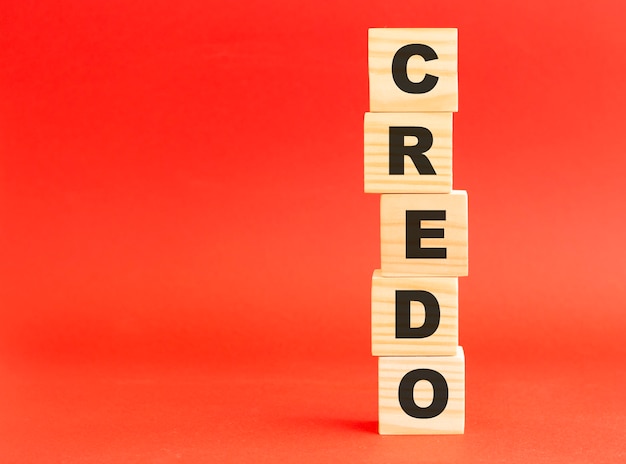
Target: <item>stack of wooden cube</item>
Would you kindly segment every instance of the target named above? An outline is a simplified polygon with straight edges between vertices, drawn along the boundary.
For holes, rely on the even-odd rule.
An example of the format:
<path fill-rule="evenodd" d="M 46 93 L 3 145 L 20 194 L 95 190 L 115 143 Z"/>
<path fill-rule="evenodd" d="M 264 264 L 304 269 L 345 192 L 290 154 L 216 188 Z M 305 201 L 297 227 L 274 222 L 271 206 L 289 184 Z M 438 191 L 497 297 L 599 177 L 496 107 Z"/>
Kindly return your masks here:
<path fill-rule="evenodd" d="M 468 212 L 466 191 L 452 190 L 452 114 L 458 110 L 457 29 L 370 29 L 368 44 L 370 95 L 370 111 L 364 117 L 364 183 L 366 192 L 381 194 L 381 269 L 374 271 L 372 282 L 372 354 L 379 357 L 379 434 L 458 434 L 464 432 L 465 414 L 465 365 L 463 349 L 458 344 L 458 277 L 468 274 Z"/>

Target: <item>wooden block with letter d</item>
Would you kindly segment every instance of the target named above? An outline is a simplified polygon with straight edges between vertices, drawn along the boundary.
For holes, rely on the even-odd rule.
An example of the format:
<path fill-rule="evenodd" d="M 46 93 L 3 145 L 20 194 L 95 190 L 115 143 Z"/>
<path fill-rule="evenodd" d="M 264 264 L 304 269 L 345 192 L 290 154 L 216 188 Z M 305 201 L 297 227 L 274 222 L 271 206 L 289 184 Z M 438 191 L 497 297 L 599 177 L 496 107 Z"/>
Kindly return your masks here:
<path fill-rule="evenodd" d="M 373 273 L 371 302 L 372 314 L 372 355 L 377 356 L 452 356 L 456 354 L 458 342 L 458 277 L 382 277 L 379 269 Z"/>
<path fill-rule="evenodd" d="M 462 347 L 458 347 L 456 354 L 452 356 L 418 357 L 379 357 L 379 433 L 391 435 L 398 434 L 464 434 L 465 412 L 465 361 Z"/>
<path fill-rule="evenodd" d="M 370 111 L 375 112 L 456 112 L 458 108 L 457 29 L 450 28 L 428 29 L 416 29 L 400 28 L 394 29 L 377 28 L 369 30 L 368 51 L 368 60 L 370 91 Z"/>
<path fill-rule="evenodd" d="M 452 189 L 452 113 L 366 113 L 364 119 L 364 184 L 365 192 L 372 193 L 449 193 Z"/>
<path fill-rule="evenodd" d="M 401 276 L 466 276 L 468 272 L 468 214 L 467 191 L 453 191 L 449 194 L 381 194 L 381 272 L 384 277 Z"/>

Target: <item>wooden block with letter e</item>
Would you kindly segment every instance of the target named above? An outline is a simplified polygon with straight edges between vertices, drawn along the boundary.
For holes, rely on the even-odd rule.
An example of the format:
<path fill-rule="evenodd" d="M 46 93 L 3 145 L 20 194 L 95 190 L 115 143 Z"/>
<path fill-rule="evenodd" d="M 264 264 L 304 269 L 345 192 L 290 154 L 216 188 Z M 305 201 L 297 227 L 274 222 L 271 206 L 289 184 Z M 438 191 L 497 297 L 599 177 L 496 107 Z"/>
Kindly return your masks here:
<path fill-rule="evenodd" d="M 377 356 L 422 356 L 445 355 L 452 356 L 456 354 L 458 342 L 458 277 L 382 277 L 379 269 L 373 273 L 371 302 L 372 314 L 372 355 Z"/>
<path fill-rule="evenodd" d="M 458 347 L 456 354 L 452 356 L 418 357 L 379 357 L 379 433 L 388 435 L 401 434 L 464 434 L 465 412 L 465 361 L 462 347 Z"/>
<path fill-rule="evenodd" d="M 428 29 L 417 29 L 399 28 L 395 29 L 375 28 L 369 30 L 368 57 L 370 92 L 370 111 L 375 112 L 454 112 L 458 110 L 457 29 L 450 28 Z"/>
<path fill-rule="evenodd" d="M 364 119 L 364 182 L 365 192 L 372 193 L 449 193 L 452 189 L 452 113 L 366 113 Z"/>
<path fill-rule="evenodd" d="M 449 194 L 381 194 L 381 271 L 383 276 L 466 276 L 468 272 L 468 216 L 467 193 L 463 191 L 453 191 Z"/>

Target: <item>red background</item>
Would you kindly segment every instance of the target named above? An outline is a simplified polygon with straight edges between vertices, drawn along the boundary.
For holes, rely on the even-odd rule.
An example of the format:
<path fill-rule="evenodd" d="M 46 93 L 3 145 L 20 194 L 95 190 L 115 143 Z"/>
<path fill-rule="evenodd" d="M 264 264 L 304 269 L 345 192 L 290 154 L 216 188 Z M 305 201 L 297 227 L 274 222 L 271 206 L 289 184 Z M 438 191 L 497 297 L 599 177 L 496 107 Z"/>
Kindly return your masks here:
<path fill-rule="evenodd" d="M 351 462 L 618 462 L 625 458 L 625 307 L 624 186 L 626 142 L 623 135 L 626 3 L 616 1 L 436 2 L 357 1 L 311 2 L 64 0 L 60 1 L 1 1 L 0 51 L 0 461 L 5 462 Z M 378 437 L 376 359 L 370 356 L 369 297 L 371 272 L 379 266 L 378 196 L 362 194 L 363 113 L 368 110 L 367 27 L 459 27 L 460 105 L 454 128 L 454 188 L 468 190 L 470 201 L 470 275 L 460 282 L 460 338 L 467 354 L 467 434 L 453 437 Z"/>

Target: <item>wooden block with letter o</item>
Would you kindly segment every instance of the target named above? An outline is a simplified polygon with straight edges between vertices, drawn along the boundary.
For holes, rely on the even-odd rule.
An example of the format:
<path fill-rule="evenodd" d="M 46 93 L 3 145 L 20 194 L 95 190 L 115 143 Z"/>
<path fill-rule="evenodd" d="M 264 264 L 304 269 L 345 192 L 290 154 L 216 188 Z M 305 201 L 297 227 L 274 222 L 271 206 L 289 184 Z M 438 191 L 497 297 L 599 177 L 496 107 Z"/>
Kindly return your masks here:
<path fill-rule="evenodd" d="M 453 191 L 449 194 L 381 194 L 381 271 L 383 276 L 466 276 L 468 272 L 468 214 L 467 191 Z"/>
<path fill-rule="evenodd" d="M 454 112 L 458 110 L 457 29 L 450 28 L 430 29 L 409 29 L 405 28 L 389 29 L 369 29 L 368 61 L 370 90 L 370 111 L 375 112 Z"/>
<path fill-rule="evenodd" d="M 364 182 L 365 192 L 372 193 L 449 193 L 452 189 L 452 113 L 366 113 L 364 119 Z"/>
<path fill-rule="evenodd" d="M 445 355 L 452 356 L 456 354 L 458 342 L 458 277 L 382 277 L 379 269 L 373 273 L 371 302 L 372 314 L 372 355 L 377 356 L 438 356 Z"/>
<path fill-rule="evenodd" d="M 465 361 L 462 347 L 458 347 L 457 353 L 453 356 L 419 357 L 379 357 L 379 433 L 391 435 L 398 434 L 464 434 L 465 412 Z"/>

